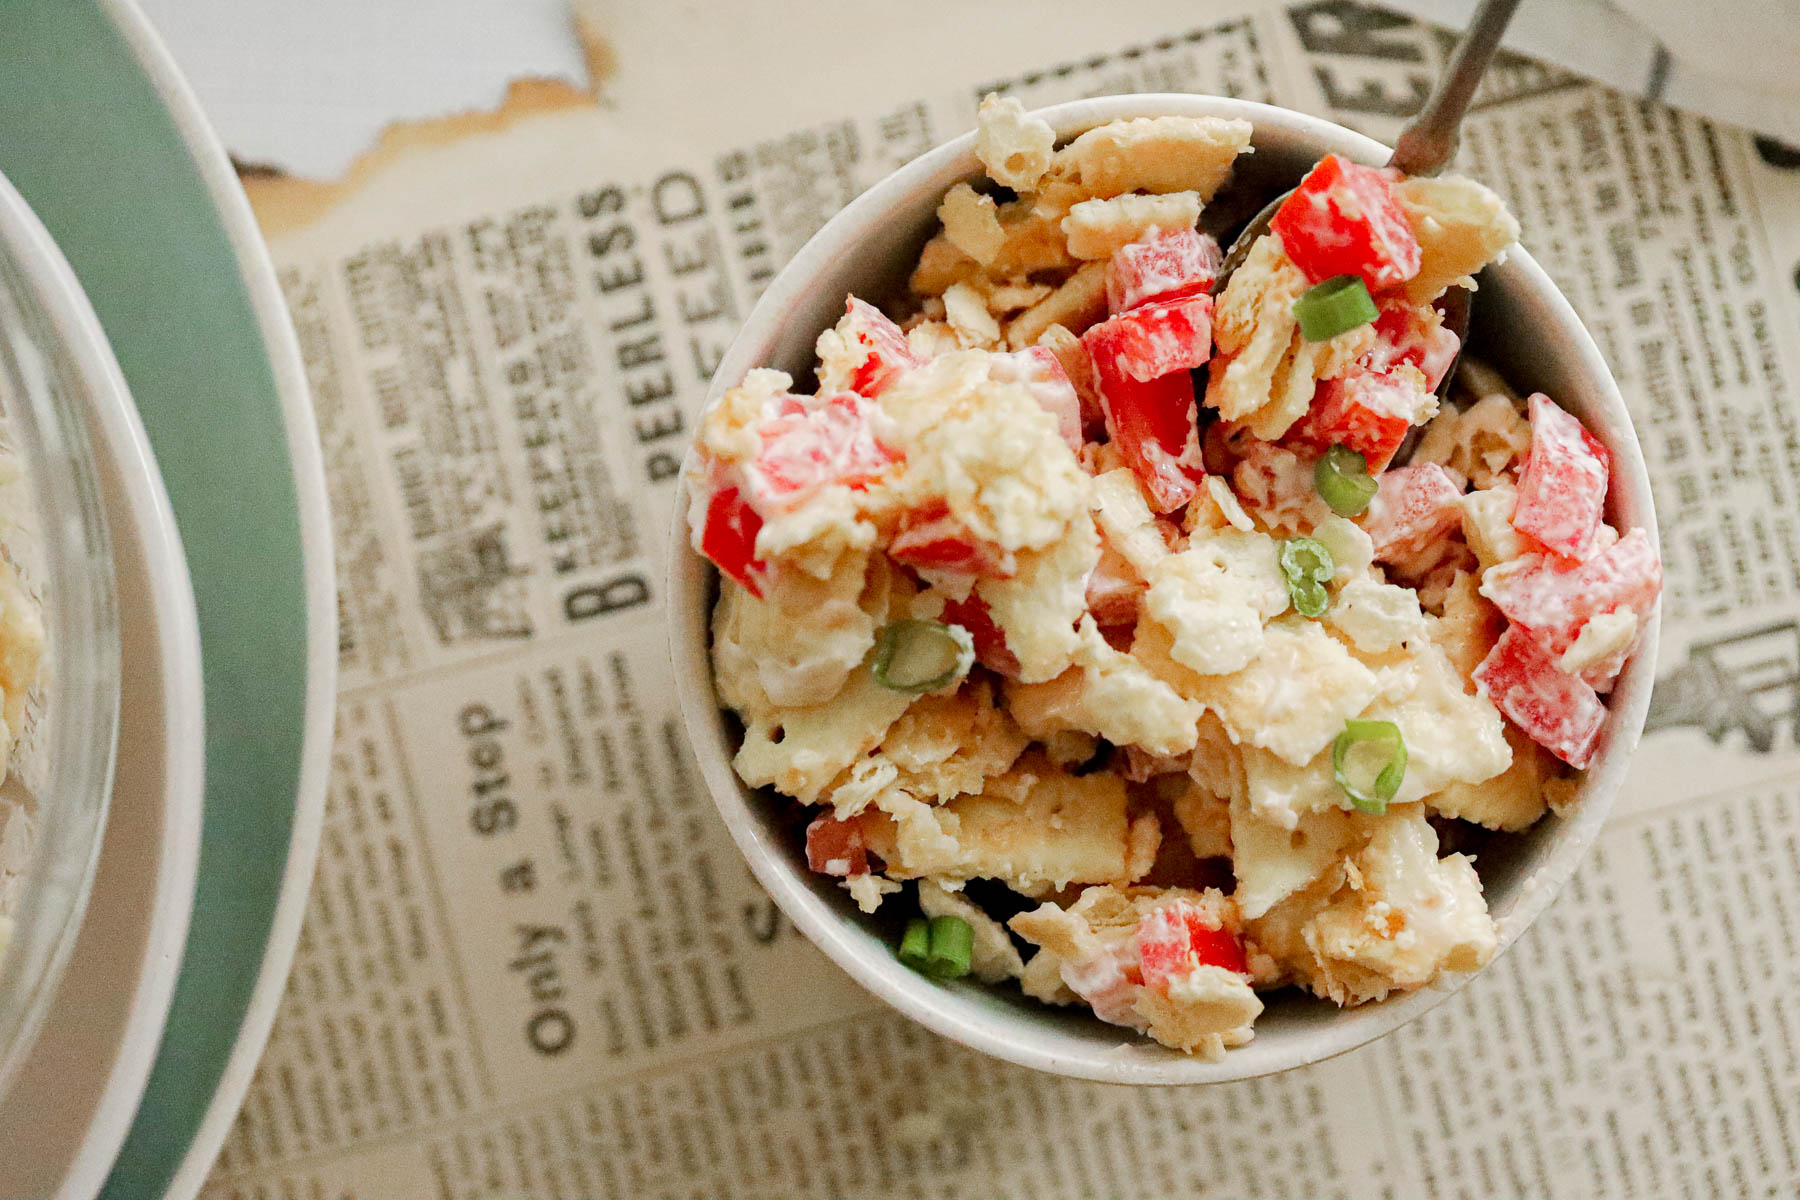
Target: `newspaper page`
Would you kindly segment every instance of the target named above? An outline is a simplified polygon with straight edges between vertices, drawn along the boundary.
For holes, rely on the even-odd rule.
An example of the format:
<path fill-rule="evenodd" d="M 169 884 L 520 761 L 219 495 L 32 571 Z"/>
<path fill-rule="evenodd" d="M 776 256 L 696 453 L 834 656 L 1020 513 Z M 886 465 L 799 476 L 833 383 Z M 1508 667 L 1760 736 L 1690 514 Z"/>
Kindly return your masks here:
<path fill-rule="evenodd" d="M 1595 331 L 1632 406 L 1657 488 L 1668 574 L 1663 655 L 1650 730 L 1616 815 L 1573 884 L 1518 945 L 1453 999 L 1386 1040 L 1324 1064 L 1242 1084 L 1158 1091 L 1071 1081 L 1004 1064 L 931 1035 L 865 995 L 795 932 L 750 879 L 690 764 L 666 664 L 660 579 L 676 465 L 718 355 L 772 272 L 834 211 L 897 164 L 968 127 L 984 90 L 1038 104 L 1119 91 L 1190 90 L 1282 102 L 1389 138 L 1429 89 L 1450 35 L 1373 7 L 1330 0 L 1293 7 L 1243 7 L 1109 46 L 1044 29 L 1041 67 L 1004 78 L 932 79 L 930 97 L 723 146 L 658 139 L 560 84 L 520 84 L 501 112 L 396 132 L 341 186 L 250 180 L 302 341 L 321 423 L 336 527 L 343 683 L 324 849 L 293 976 L 259 1076 L 205 1192 L 220 1200 L 543 1197 L 1487 1197 L 1792 1196 L 1800 1185 L 1800 413 L 1800 152 L 1516 57 L 1502 57 L 1468 123 L 1462 167 L 1506 192 L 1535 250 Z"/>
<path fill-rule="evenodd" d="M 1800 46 L 1800 27 L 1791 11 L 1779 5 L 1735 4 L 1726 19 L 1707 7 L 1662 0 L 1559 0 L 1523 6 L 1508 31 L 1508 45 L 1627 91 L 1790 140 L 1800 139 L 1800 88 L 1786 65 Z M 1384 0 L 1387 6 L 1451 25 L 1465 20 L 1474 12 L 1476 0 Z"/>

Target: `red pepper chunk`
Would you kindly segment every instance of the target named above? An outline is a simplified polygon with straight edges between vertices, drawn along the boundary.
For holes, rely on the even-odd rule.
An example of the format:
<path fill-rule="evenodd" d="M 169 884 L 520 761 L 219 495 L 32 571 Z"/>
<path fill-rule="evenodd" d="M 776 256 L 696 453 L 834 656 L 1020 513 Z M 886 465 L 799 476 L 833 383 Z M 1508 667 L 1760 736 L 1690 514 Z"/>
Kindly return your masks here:
<path fill-rule="evenodd" d="M 1518 626 L 1510 626 L 1472 675 L 1480 691 L 1529 738 L 1572 766 L 1583 770 L 1590 764 L 1605 720 L 1606 709 L 1591 685 L 1560 670 L 1555 660 Z"/>
<path fill-rule="evenodd" d="M 1403 283 L 1419 273 L 1423 253 L 1409 220 L 1395 196 L 1387 171 L 1344 160 L 1332 153 L 1321 160 L 1282 205 L 1271 222 L 1271 230 L 1279 236 L 1286 254 L 1314 284 L 1344 273 L 1360 277 L 1371 293 Z"/>
<path fill-rule="evenodd" d="M 1217 241 L 1193 228 L 1181 228 L 1155 233 L 1118 249 L 1109 261 L 1105 270 L 1110 314 L 1118 315 L 1143 304 L 1211 292 L 1222 267 L 1222 253 Z"/>
<path fill-rule="evenodd" d="M 1411 304 L 1401 298 L 1386 298 L 1380 302 L 1379 315 L 1374 324 L 1377 341 L 1362 361 L 1373 369 L 1384 370 L 1402 362 L 1416 367 L 1424 374 L 1428 393 L 1436 390 L 1460 350 L 1460 340 L 1430 308 Z"/>
<path fill-rule="evenodd" d="M 1165 992 L 1173 981 L 1200 966 L 1220 967 L 1248 977 L 1249 973 L 1244 945 L 1234 933 L 1222 927 L 1190 901 L 1178 900 L 1155 911 L 1141 920 L 1134 933 L 1140 960 L 1140 976 L 1144 987 Z"/>
<path fill-rule="evenodd" d="M 977 536 L 943 506 L 909 515 L 887 549 L 891 559 L 910 567 L 970 574 L 990 578 L 1011 578 L 1016 569 L 1015 556 L 998 545 Z"/>
<path fill-rule="evenodd" d="M 1517 502 L 1510 522 L 1516 528 L 1565 558 L 1580 560 L 1591 554 L 1601 521 L 1609 482 L 1609 456 L 1604 446 L 1571 414 L 1567 413 L 1542 393 L 1534 393 L 1528 402 L 1532 442 L 1519 476 Z"/>
<path fill-rule="evenodd" d="M 1372 540 L 1376 561 L 1393 562 L 1419 553 L 1460 525 L 1462 489 L 1443 467 L 1435 463 L 1409 465 L 1384 473 L 1379 480 L 1377 492 L 1360 522 Z"/>
<path fill-rule="evenodd" d="M 1660 562 L 1645 530 L 1638 527 L 1583 563 L 1570 566 L 1544 555 L 1528 555 L 1485 572 L 1480 589 L 1517 628 L 1524 628 L 1548 655 L 1557 656 L 1568 650 L 1589 618 L 1629 607 L 1643 624 L 1662 589 L 1663 575 Z"/>
<path fill-rule="evenodd" d="M 1163 514 L 1183 507 L 1197 491 L 1196 480 L 1204 474 L 1198 441 L 1194 385 L 1188 371 L 1182 368 L 1144 382 L 1126 370 L 1117 323 L 1128 320 L 1133 313 L 1098 324 L 1082 337 L 1094 366 L 1109 436 L 1145 487 L 1154 510 Z"/>
<path fill-rule="evenodd" d="M 755 542 L 763 522 L 759 514 L 749 505 L 735 486 L 717 491 L 710 500 L 701 534 L 700 550 L 722 572 L 760 599 L 762 594 L 758 578 L 764 566 L 755 555 Z"/>
<path fill-rule="evenodd" d="M 857 822 L 841 820 L 828 812 L 815 818 L 806 828 L 805 847 L 809 870 L 835 877 L 851 877 L 868 873 L 868 865 L 863 830 Z"/>
<path fill-rule="evenodd" d="M 1178 371 L 1185 371 L 1201 366 L 1211 357 L 1212 341 L 1211 330 L 1212 298 L 1206 294 L 1141 305 L 1095 326 L 1082 336 L 1097 364 L 1103 353 L 1124 375 L 1138 382 L 1149 382 Z"/>
<path fill-rule="evenodd" d="M 835 327 L 848 346 L 861 351 L 861 357 L 852 368 L 846 386 L 851 390 L 870 399 L 876 397 L 904 372 L 923 364 L 923 359 L 913 351 L 904 331 L 877 308 L 851 295 L 846 302 L 846 314 Z"/>
<path fill-rule="evenodd" d="M 762 447 L 752 467 L 757 496 L 790 505 L 819 487 L 837 483 L 859 489 L 873 481 L 899 457 L 875 438 L 869 426 L 870 401 L 852 392 L 840 392 L 825 398 L 793 397 L 785 399 L 777 413 L 765 419 L 758 430 Z"/>
<path fill-rule="evenodd" d="M 1008 678 L 1017 678 L 1021 667 L 1017 659 L 1007 646 L 1004 633 L 994 621 L 990 606 L 972 591 L 965 599 L 946 601 L 942 614 L 943 622 L 961 627 L 971 636 L 978 663 Z"/>
<path fill-rule="evenodd" d="M 1424 378 L 1417 371 L 1397 369 L 1378 370 L 1355 363 L 1340 376 L 1319 382 L 1310 410 L 1289 431 L 1283 440 L 1322 453 L 1339 444 L 1362 454 L 1372 475 L 1385 470 L 1405 439 L 1416 418 L 1431 401 L 1431 392 L 1421 387 Z"/>
<path fill-rule="evenodd" d="M 991 353 L 989 360 L 989 377 L 998 382 L 1018 383 L 1024 385 L 1035 401 L 1055 418 L 1059 434 L 1074 453 L 1079 454 L 1083 444 L 1082 427 L 1082 404 L 1078 391 L 1054 353 L 1044 346 L 1033 346 L 1019 351 Z"/>

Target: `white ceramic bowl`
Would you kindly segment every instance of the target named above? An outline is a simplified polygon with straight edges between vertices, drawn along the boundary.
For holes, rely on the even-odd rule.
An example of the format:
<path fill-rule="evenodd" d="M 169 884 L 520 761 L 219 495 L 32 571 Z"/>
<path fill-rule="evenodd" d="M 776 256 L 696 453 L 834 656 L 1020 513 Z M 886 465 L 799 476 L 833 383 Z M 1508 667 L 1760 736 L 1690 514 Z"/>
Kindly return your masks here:
<path fill-rule="evenodd" d="M 81 927 L 110 806 L 120 699 L 120 640 L 112 543 L 101 497 L 100 467 L 86 429 L 87 412 L 101 405 L 127 405 L 111 355 L 69 267 L 36 217 L 6 179 L 0 177 L 0 443 L 4 443 L 8 481 L 1 486 L 0 539 L 22 585 L 40 605 L 45 652 L 0 789 L 16 809 L 10 820 L 29 821 L 36 833 L 14 912 L 11 943 L 0 956 L 0 1095 L 25 1058 L 49 1008 Z"/>
<path fill-rule="evenodd" d="M 1054 1073 L 1115 1083 L 1190 1084 L 1245 1079 L 1320 1061 L 1382 1036 L 1441 1002 L 1471 977 L 1450 977 L 1434 987 L 1354 1009 L 1342 1009 L 1289 988 L 1269 995 L 1253 1041 L 1215 1064 L 1180 1055 L 1079 1011 L 1043 1007 L 1008 986 L 935 982 L 900 965 L 893 952 L 893 914 L 861 915 L 837 883 L 808 871 L 787 807 L 745 787 L 732 771 L 733 735 L 718 705 L 710 674 L 708 621 L 717 586 L 715 570 L 688 548 L 685 494 L 677 499 L 669 568 L 672 659 L 690 739 L 718 808 L 756 876 L 799 929 L 865 988 L 932 1030 L 1000 1058 Z M 948 186 L 982 175 L 971 133 L 929 152 L 863 193 L 822 228 L 771 283 L 722 361 L 709 392 L 709 405 L 753 367 L 769 364 L 802 377 L 812 367 L 814 338 L 840 316 L 847 291 L 881 302 L 899 295 L 919 249 L 935 227 L 935 208 Z M 1519 387 L 1549 393 L 1579 416 L 1613 454 L 1610 521 L 1657 534 L 1649 482 L 1627 410 L 1600 352 L 1561 293 L 1526 252 L 1516 249 L 1482 274 L 1471 344 Z M 1481 853 L 1478 865 L 1503 950 L 1518 939 L 1570 877 L 1604 821 L 1640 736 L 1651 693 L 1660 608 L 1610 700 L 1608 726 L 1571 818 L 1551 817 Z M 1239 177 L 1273 194 L 1291 185 L 1327 151 L 1372 164 L 1385 163 L 1389 150 L 1370 138 L 1318 118 L 1256 103 L 1185 94 L 1150 94 L 1075 101 L 1040 111 L 1063 139 L 1113 119 L 1172 114 L 1240 117 L 1253 123 L 1255 155 L 1240 160 Z"/>

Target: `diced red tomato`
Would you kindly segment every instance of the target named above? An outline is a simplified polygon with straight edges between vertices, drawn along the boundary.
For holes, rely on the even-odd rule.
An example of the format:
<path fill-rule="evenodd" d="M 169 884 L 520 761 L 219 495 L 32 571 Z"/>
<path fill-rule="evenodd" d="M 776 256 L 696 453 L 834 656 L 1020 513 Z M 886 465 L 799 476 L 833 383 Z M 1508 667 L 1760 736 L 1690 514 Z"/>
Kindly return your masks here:
<path fill-rule="evenodd" d="M 841 318 L 836 328 L 848 346 L 860 351 L 862 357 L 851 366 L 846 385 L 851 390 L 870 399 L 876 397 L 904 372 L 922 364 L 923 360 L 912 349 L 903 330 L 877 308 L 855 297 L 847 297 L 845 317 Z"/>
<path fill-rule="evenodd" d="M 715 492 L 708 505 L 700 540 L 700 550 L 723 573 L 760 599 L 762 593 L 759 579 L 764 566 L 755 556 L 755 541 L 764 521 L 736 487 L 728 487 Z"/>
<path fill-rule="evenodd" d="M 870 427 L 871 402 L 854 393 L 840 392 L 828 397 L 785 397 L 776 412 L 757 428 L 763 446 L 756 460 L 745 469 L 758 499 L 790 508 L 824 485 L 835 484 L 864 488 L 900 457 L 877 440 Z"/>
<path fill-rule="evenodd" d="M 1116 315 L 1146 303 L 1211 292 L 1222 266 L 1222 252 L 1217 241 L 1193 228 L 1182 228 L 1155 233 L 1118 249 L 1109 261 L 1105 272 L 1110 313 Z"/>
<path fill-rule="evenodd" d="M 1175 372 L 1190 370 L 1204 364 L 1211 357 L 1212 341 L 1211 328 L 1212 298 L 1204 294 L 1140 306 L 1091 327 L 1081 338 L 1097 364 L 1103 355 L 1125 376 L 1139 382 L 1149 382 Z"/>
<path fill-rule="evenodd" d="M 1563 557 L 1580 560 L 1592 553 L 1607 494 L 1610 458 L 1604 446 L 1571 414 L 1567 413 L 1541 392 L 1530 396 L 1531 445 L 1519 476 L 1517 501 L 1512 518 L 1513 526 Z"/>
<path fill-rule="evenodd" d="M 1662 566 L 1646 532 L 1638 527 L 1586 561 L 1572 566 L 1545 555 L 1530 555 L 1485 573 L 1481 590 L 1516 627 L 1523 627 L 1548 655 L 1557 656 L 1570 646 L 1590 617 L 1628 607 L 1644 622 L 1662 589 Z"/>
<path fill-rule="evenodd" d="M 1374 325 L 1378 341 L 1361 361 L 1378 371 L 1400 363 L 1408 363 L 1424 373 L 1427 392 L 1434 392 L 1455 359 L 1460 347 L 1460 340 L 1429 307 L 1410 304 L 1399 296 L 1381 299 L 1378 317 Z"/>
<path fill-rule="evenodd" d="M 1199 966 L 1217 966 L 1247 976 L 1249 972 L 1244 946 L 1239 938 L 1202 912 L 1198 906 L 1189 901 L 1178 900 L 1155 911 L 1141 920 L 1134 932 L 1140 960 L 1139 970 L 1143 985 L 1154 990 L 1166 991 L 1170 983 Z"/>
<path fill-rule="evenodd" d="M 942 505 L 907 516 L 887 549 L 892 560 L 914 568 L 971 574 L 991 578 L 1011 578 L 1016 568 L 1015 556 L 994 543 L 975 535 Z"/>
<path fill-rule="evenodd" d="M 805 844 L 808 866 L 814 872 L 837 877 L 850 877 L 868 873 L 867 851 L 862 828 L 857 822 L 840 820 L 833 814 L 825 813 L 812 820 L 806 828 Z"/>
<path fill-rule="evenodd" d="M 1059 433 L 1074 453 L 1079 453 L 1083 445 L 1081 400 L 1074 384 L 1052 351 L 1042 346 L 1034 346 L 1023 350 L 991 354 L 989 360 L 989 377 L 997 381 L 1025 384 L 1037 403 L 1056 418 Z"/>
<path fill-rule="evenodd" d="M 1385 472 L 1379 479 L 1378 490 L 1360 522 L 1372 540 L 1376 560 L 1391 562 L 1419 553 L 1460 525 L 1462 488 L 1440 464 L 1429 463 L 1406 466 Z"/>
<path fill-rule="evenodd" d="M 1575 768 L 1586 768 L 1590 763 L 1607 714 L 1593 687 L 1579 678 L 1563 673 L 1554 660 L 1526 632 L 1515 626 L 1509 627 L 1472 675 L 1480 691 L 1529 738 Z"/>
<path fill-rule="evenodd" d="M 968 632 L 973 642 L 978 663 L 1008 678 L 1017 678 L 1020 668 L 1017 658 L 1007 647 L 1004 634 L 994 621 L 989 605 L 972 591 L 966 599 L 946 601 L 941 617 L 945 623 L 959 626 Z"/>
<path fill-rule="evenodd" d="M 1310 410 L 1284 435 L 1283 442 L 1301 445 L 1319 453 L 1341 444 L 1364 455 L 1371 475 L 1385 470 L 1415 422 L 1432 398 L 1418 371 L 1394 367 L 1379 371 L 1359 363 L 1351 366 L 1342 375 L 1319 382 Z"/>
<path fill-rule="evenodd" d="M 1423 251 L 1393 191 L 1387 171 L 1350 162 L 1334 154 L 1321 159 L 1277 212 L 1271 223 L 1289 258 L 1315 283 L 1344 273 L 1359 276 L 1372 293 L 1404 282 L 1419 273 Z"/>
<path fill-rule="evenodd" d="M 1196 490 L 1196 479 L 1204 475 L 1198 442 L 1194 385 L 1190 374 L 1182 369 L 1144 383 L 1123 370 L 1113 339 L 1102 337 L 1090 341 L 1096 330 L 1091 330 L 1083 339 L 1094 364 L 1110 439 L 1144 485 L 1156 512 L 1171 512 L 1189 502 Z"/>
<path fill-rule="evenodd" d="M 1089 576 L 1086 587 L 1086 605 L 1098 626 L 1134 625 L 1138 616 L 1140 598 L 1147 586 L 1127 561 L 1109 546 L 1103 546 L 1099 561 Z"/>

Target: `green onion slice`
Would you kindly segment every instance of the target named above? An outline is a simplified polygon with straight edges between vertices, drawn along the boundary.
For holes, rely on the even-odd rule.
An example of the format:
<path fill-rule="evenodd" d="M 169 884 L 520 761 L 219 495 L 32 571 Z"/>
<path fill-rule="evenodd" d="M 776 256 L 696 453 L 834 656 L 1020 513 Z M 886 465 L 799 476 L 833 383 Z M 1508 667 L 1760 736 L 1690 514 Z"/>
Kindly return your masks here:
<path fill-rule="evenodd" d="M 940 979 L 959 978 L 969 973 L 972 956 L 973 930 L 969 923 L 957 916 L 938 916 L 929 921 L 929 950 L 924 969 L 927 974 Z"/>
<path fill-rule="evenodd" d="M 975 654 L 972 636 L 963 627 L 932 620 L 905 619 L 885 625 L 879 632 L 872 673 L 876 683 L 891 690 L 915 694 L 936 691 L 963 677 L 974 663 Z"/>
<path fill-rule="evenodd" d="M 1335 514 L 1345 517 L 1353 517 L 1365 511 L 1376 493 L 1379 484 L 1367 473 L 1367 461 L 1364 455 L 1345 446 L 1335 445 L 1317 461 L 1314 471 L 1315 489 Z"/>
<path fill-rule="evenodd" d="M 1316 539 L 1302 537 L 1285 540 L 1280 553 L 1280 565 L 1286 580 L 1290 599 L 1296 611 L 1306 617 L 1316 619 L 1324 614 L 1330 604 L 1330 596 L 1325 586 L 1335 573 L 1335 562 L 1328 548 Z"/>
<path fill-rule="evenodd" d="M 1373 814 L 1383 814 L 1403 782 L 1407 763 L 1407 753 L 1403 737 L 1397 725 L 1390 721 L 1374 720 L 1349 720 L 1332 745 L 1332 763 L 1336 781 L 1357 810 Z M 1370 780 L 1367 786 L 1351 777 L 1352 771 L 1362 780 Z"/>
<path fill-rule="evenodd" d="M 923 918 L 915 918 L 907 922 L 897 954 L 903 964 L 915 970 L 923 971 L 928 968 L 930 945 L 930 923 Z"/>
<path fill-rule="evenodd" d="M 1378 309 L 1361 277 L 1345 274 L 1330 278 L 1309 289 L 1294 304 L 1293 311 L 1305 340 L 1313 342 L 1324 341 L 1375 320 L 1378 315 Z"/>

